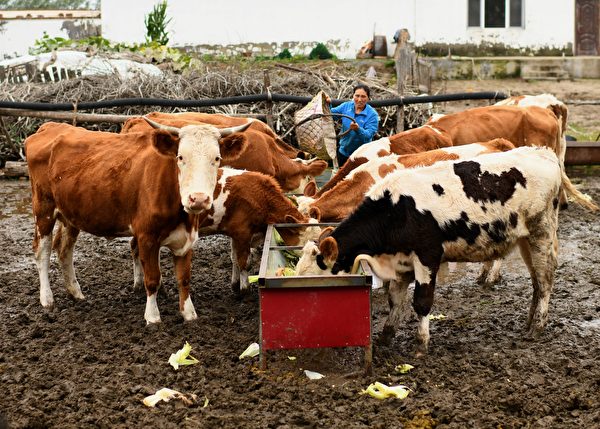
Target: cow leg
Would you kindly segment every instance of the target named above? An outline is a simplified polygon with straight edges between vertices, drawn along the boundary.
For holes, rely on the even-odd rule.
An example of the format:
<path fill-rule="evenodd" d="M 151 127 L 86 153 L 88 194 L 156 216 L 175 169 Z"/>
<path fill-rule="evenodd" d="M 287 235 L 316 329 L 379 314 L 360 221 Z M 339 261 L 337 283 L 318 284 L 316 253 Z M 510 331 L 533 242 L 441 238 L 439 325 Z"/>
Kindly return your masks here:
<path fill-rule="evenodd" d="M 530 338 L 535 338 L 540 335 L 547 322 L 550 295 L 554 284 L 554 275 L 557 264 L 557 241 L 555 232 L 551 232 L 552 237 L 521 239 L 519 242 L 519 249 L 530 273 L 533 287 L 533 295 L 528 316 L 526 328 L 527 332 L 526 336 Z"/>
<path fill-rule="evenodd" d="M 40 302 L 43 307 L 50 309 L 54 308 L 53 294 L 50 287 L 49 274 L 50 259 L 52 248 L 52 233 L 55 223 L 55 218 L 53 214 L 55 206 L 48 206 L 42 202 L 36 202 L 42 198 L 35 193 L 32 198 L 33 202 L 33 212 L 35 220 L 35 227 L 33 243 L 32 245 L 35 257 L 40 283 Z"/>
<path fill-rule="evenodd" d="M 134 282 L 133 286 L 134 290 L 138 290 L 142 288 L 144 284 L 144 275 L 142 265 L 140 260 L 138 244 L 137 245 L 137 240 L 134 236 L 130 241 L 131 252 L 133 265 Z"/>
<path fill-rule="evenodd" d="M 237 264 L 239 272 L 239 292 L 243 294 L 247 293 L 250 289 L 248 277 L 248 269 L 250 253 L 250 249 L 249 245 L 251 241 L 250 236 L 246 239 L 236 240 L 232 240 L 232 261 L 234 266 Z M 233 257 L 234 253 L 236 257 L 233 263 Z M 231 288 L 235 291 L 233 283 Z"/>
<path fill-rule="evenodd" d="M 78 283 L 74 269 L 73 258 L 73 249 L 79 233 L 79 230 L 71 225 L 66 224 L 66 225 L 59 221 L 57 232 L 54 239 L 53 247 L 57 253 L 64 279 L 66 289 L 73 298 L 82 300 L 85 298 Z"/>
<path fill-rule="evenodd" d="M 144 316 L 147 323 L 148 324 L 161 322 L 159 310 L 157 304 L 157 292 L 160 285 L 160 280 L 161 276 L 159 264 L 159 253 L 160 247 L 157 239 L 150 237 L 138 237 L 137 241 L 138 243 L 139 255 L 144 274 L 144 284 L 146 291 L 147 299 Z"/>
<path fill-rule="evenodd" d="M 174 255 L 173 258 L 179 293 L 179 309 L 185 321 L 189 321 L 197 319 L 197 315 L 193 304 L 190 295 L 191 272 L 192 250 L 189 250 L 185 255 L 181 256 Z"/>
<path fill-rule="evenodd" d="M 385 322 L 383 330 L 379 338 L 381 343 L 389 345 L 395 336 L 396 329 L 402 321 L 407 321 L 410 317 L 410 310 L 407 293 L 409 284 L 414 280 L 414 273 L 402 273 L 397 280 L 392 280 L 386 284 L 388 295 L 388 302 L 390 309 L 389 314 Z"/>
<path fill-rule="evenodd" d="M 422 264 L 417 258 L 414 263 L 415 275 L 415 286 L 413 303 L 413 307 L 418 316 L 419 322 L 417 329 L 417 347 L 416 356 L 419 357 L 427 353 L 430 336 L 429 329 L 429 320 L 428 316 L 433 304 L 435 285 L 437 273 L 437 267 L 429 267 Z"/>
<path fill-rule="evenodd" d="M 502 259 L 496 259 L 496 260 L 484 262 L 482 269 L 477 279 L 477 284 L 488 287 L 490 287 L 498 283 L 501 279 L 501 275 L 500 271 L 502 264 Z"/>
<path fill-rule="evenodd" d="M 238 264 L 238 258 L 233 239 L 231 241 L 231 250 L 230 255 L 232 264 L 231 283 L 231 289 L 235 295 L 240 295 L 240 268 Z"/>

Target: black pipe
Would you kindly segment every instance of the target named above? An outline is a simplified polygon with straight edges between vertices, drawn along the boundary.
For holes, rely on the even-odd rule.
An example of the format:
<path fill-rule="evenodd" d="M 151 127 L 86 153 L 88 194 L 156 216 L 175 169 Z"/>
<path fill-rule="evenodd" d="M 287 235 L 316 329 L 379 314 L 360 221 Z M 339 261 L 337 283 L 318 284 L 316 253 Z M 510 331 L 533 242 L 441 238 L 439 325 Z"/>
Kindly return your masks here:
<path fill-rule="evenodd" d="M 213 99 L 189 100 L 177 100 L 150 98 L 134 98 L 107 100 L 96 102 L 66 103 L 20 102 L 8 101 L 0 101 L 0 108 L 10 108 L 43 111 L 62 111 L 85 110 L 129 106 L 151 106 L 191 108 L 196 107 L 207 107 L 234 104 L 253 103 L 269 101 L 280 102 L 289 102 L 301 104 L 307 104 L 312 98 L 308 97 L 278 94 L 256 94 Z M 372 101 L 368 103 L 373 107 L 382 107 L 386 106 L 418 104 L 422 103 L 467 100 L 480 100 L 484 99 L 499 100 L 507 98 L 506 94 L 499 92 L 473 92 L 469 93 L 443 94 L 435 95 L 413 96 Z M 347 100 L 332 100 L 333 107 Z"/>

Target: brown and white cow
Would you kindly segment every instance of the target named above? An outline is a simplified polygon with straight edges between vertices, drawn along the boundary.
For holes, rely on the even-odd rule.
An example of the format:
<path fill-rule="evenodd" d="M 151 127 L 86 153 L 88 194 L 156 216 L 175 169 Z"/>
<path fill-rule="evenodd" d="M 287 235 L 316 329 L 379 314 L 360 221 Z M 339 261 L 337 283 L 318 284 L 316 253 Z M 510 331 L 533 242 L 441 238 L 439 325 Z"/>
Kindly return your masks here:
<path fill-rule="evenodd" d="M 248 264 L 251 248 L 259 244 L 264 238 L 268 224 L 283 223 L 302 223 L 317 222 L 301 214 L 274 179 L 264 174 L 222 167 L 219 171 L 218 183 L 215 189 L 213 209 L 202 224 L 199 232 L 203 235 L 219 233 L 232 237 L 232 289 L 236 292 L 245 292 L 248 288 Z M 281 228 L 279 232 L 286 245 L 295 246 L 310 240 L 318 239 L 320 228 L 316 227 L 307 228 L 295 227 L 293 228 Z"/>
<path fill-rule="evenodd" d="M 303 215 L 283 192 L 278 184 L 272 177 L 260 173 L 228 168 L 220 168 L 214 194 L 213 207 L 198 228 L 199 235 L 223 234 L 231 238 L 231 253 L 232 267 L 231 286 L 235 293 L 244 293 L 249 289 L 248 268 L 251 249 L 261 244 L 269 224 L 282 223 L 293 223 L 297 224 L 316 223 L 316 221 Z M 321 231 L 319 227 L 295 227 L 293 228 L 281 228 L 279 232 L 286 245 L 295 246 L 308 241 L 317 239 Z M 142 284 L 141 267 L 138 257 L 137 246 L 135 239 L 131 243 L 134 260 L 134 284 L 136 288 Z"/>
<path fill-rule="evenodd" d="M 305 186 L 312 178 L 321 174 L 327 167 L 327 161 L 315 159 L 311 160 L 295 159 L 290 159 L 289 154 L 284 151 L 281 144 L 270 134 L 261 129 L 257 130 L 252 128 L 256 126 L 257 121 L 246 122 L 252 125 L 243 133 L 238 134 L 237 138 L 248 140 L 243 153 L 234 160 L 222 161 L 222 166 L 260 172 L 274 177 L 279 183 L 285 192 L 302 192 Z M 170 114 L 154 112 L 147 117 L 165 125 L 179 127 L 191 124 L 198 124 L 203 123 L 200 119 L 208 120 L 203 114 L 191 113 Z M 149 125 L 143 120 L 139 118 L 132 118 L 125 123 L 122 132 L 141 131 L 149 129 Z M 230 118 L 237 120 L 248 120 L 245 118 Z M 219 122 L 213 118 L 212 122 Z M 237 136 L 231 136 L 232 140 Z"/>
<path fill-rule="evenodd" d="M 315 196 L 319 196 L 334 186 L 355 168 L 371 159 L 392 154 L 405 154 L 451 146 L 456 146 L 499 138 L 504 138 L 510 141 L 516 146 L 539 146 L 551 148 L 563 162 L 566 149 L 566 143 L 562 135 L 562 117 L 557 117 L 560 113 L 560 109 L 553 110 L 535 106 L 499 106 L 494 105 L 466 110 L 453 114 L 440 116 L 430 120 L 422 127 L 402 132 L 388 138 L 383 138 L 364 145 L 354 152 L 349 159 L 336 174 Z M 598 207 L 586 196 L 582 194 L 567 180 L 565 190 L 577 203 L 594 210 Z M 561 195 L 561 205 L 567 205 L 566 195 Z"/>
<path fill-rule="evenodd" d="M 53 231 L 56 221 L 61 227 L 53 245 L 57 251 L 67 290 L 76 299 L 84 298 L 73 267 L 73 248 L 80 231 L 107 238 L 131 236 L 139 243 L 139 255 L 143 268 L 147 299 L 144 317 L 147 323 L 161 322 L 155 295 L 160 283 L 159 250 L 162 245 L 172 250 L 179 291 L 179 308 L 185 320 L 194 320 L 197 316 L 189 294 L 191 254 L 192 246 L 198 235 L 197 225 L 213 206 L 213 195 L 217 180 L 217 172 L 220 160 L 234 158 L 243 150 L 243 141 L 225 141 L 224 136 L 243 130 L 248 125 L 220 130 L 210 125 L 187 126 L 169 131 L 152 129 L 141 133 L 120 134 L 91 131 L 65 124 L 51 122 L 42 125 L 36 133 L 27 138 L 25 147 L 32 189 L 32 206 L 35 219 L 35 229 L 33 245 L 40 281 L 40 300 L 43 307 L 52 308 L 54 303 L 48 275 Z"/>
<path fill-rule="evenodd" d="M 343 180 L 317 198 L 306 196 L 299 196 L 295 197 L 300 212 L 324 222 L 339 222 L 348 216 L 363 200 L 370 187 L 379 180 L 396 171 L 404 169 L 431 165 L 440 161 L 453 160 L 471 158 L 484 153 L 507 151 L 516 147 L 506 139 L 495 139 L 488 142 L 478 143 L 432 150 L 418 153 L 402 155 L 390 155 L 373 159 L 359 166 L 348 174 Z M 305 190 L 305 194 L 311 193 L 311 189 L 316 190 L 314 184 L 309 184 L 310 188 Z"/>
<path fill-rule="evenodd" d="M 361 258 L 367 260 L 376 274 L 384 280 L 395 280 L 396 289 L 388 291 L 391 310 L 381 338 L 387 341 L 393 337 L 409 282 L 415 280 L 413 307 L 419 317 L 417 354 L 426 353 L 429 341 L 429 313 L 433 304 L 437 270 L 443 262 L 481 262 L 503 257 L 517 245 L 530 273 L 534 291 L 527 321 L 528 336 L 537 336 L 545 326 L 548 316 L 548 305 L 557 263 L 558 198 L 562 179 L 562 168 L 556 155 L 548 148 L 522 147 L 507 152 L 487 154 L 468 160 L 450 161 L 415 169 L 398 171 L 377 182 L 369 191 L 363 203 L 335 229 L 323 232 L 319 245 L 319 253 L 313 262 L 332 273 L 354 272 Z M 306 251 L 304 257 L 313 254 Z"/>

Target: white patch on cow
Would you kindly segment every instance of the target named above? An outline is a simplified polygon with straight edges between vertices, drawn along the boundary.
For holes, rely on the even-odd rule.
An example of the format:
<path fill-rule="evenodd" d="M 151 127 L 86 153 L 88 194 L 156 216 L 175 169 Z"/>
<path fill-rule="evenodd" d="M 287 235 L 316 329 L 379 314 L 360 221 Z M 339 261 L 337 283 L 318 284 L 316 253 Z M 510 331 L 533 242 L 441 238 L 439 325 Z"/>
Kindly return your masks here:
<path fill-rule="evenodd" d="M 244 292 L 250 289 L 249 281 L 248 276 L 248 271 L 246 270 L 240 270 L 240 291 Z"/>
<path fill-rule="evenodd" d="M 432 130 L 438 134 L 438 135 L 442 135 L 442 132 L 433 126 L 427 124 L 422 127 L 424 128 L 428 128 Z"/>
<path fill-rule="evenodd" d="M 181 313 L 185 321 L 190 321 L 195 320 L 197 319 L 197 315 L 193 304 L 190 296 L 188 296 L 184 303 L 183 311 Z"/>
<path fill-rule="evenodd" d="M 456 155 L 463 159 L 474 157 L 479 155 L 484 152 L 488 151 L 489 149 L 481 144 L 477 143 L 464 145 L 456 146 L 452 146 L 439 149 L 446 153 Z"/>
<path fill-rule="evenodd" d="M 50 287 L 49 276 L 49 269 L 50 257 L 52 246 L 52 235 L 43 236 L 39 241 L 37 250 L 35 253 L 35 258 L 40 280 L 40 301 L 42 306 L 46 308 L 53 308 L 54 305 L 53 294 Z"/>
<path fill-rule="evenodd" d="M 443 117 L 447 115 L 444 114 L 436 113 L 432 115 L 429 120 L 428 123 L 436 122 L 437 121 Z"/>
<path fill-rule="evenodd" d="M 133 257 L 133 262 L 134 284 L 134 290 L 137 290 L 143 288 L 144 282 L 144 276 L 143 269 L 140 258 L 138 257 Z"/>
<path fill-rule="evenodd" d="M 183 256 L 191 249 L 198 238 L 198 232 L 194 229 L 188 232 L 184 224 L 180 224 L 161 242 L 161 246 L 164 246 L 168 248 L 177 256 Z M 135 265 L 134 267 L 134 274 L 135 272 Z"/>
<path fill-rule="evenodd" d="M 331 275 L 331 269 L 322 270 L 316 263 L 316 258 L 319 253 L 319 249 L 315 241 L 307 241 L 303 247 L 302 251 L 302 255 L 296 265 L 295 271 L 297 276 L 320 275 Z"/>
<path fill-rule="evenodd" d="M 288 192 L 291 194 L 302 194 L 307 184 L 313 180 L 313 176 L 307 175 L 300 179 L 299 186 L 295 189 L 294 189 Z"/>
<path fill-rule="evenodd" d="M 307 196 L 301 195 L 299 196 L 295 196 L 298 211 L 304 215 L 308 215 L 309 210 L 312 204 L 315 200 L 315 198 Z"/>
<path fill-rule="evenodd" d="M 157 305 L 156 292 L 154 294 L 147 296 L 147 300 L 145 310 L 144 317 L 147 323 L 147 324 L 160 323 L 161 320 L 159 310 Z"/>
<path fill-rule="evenodd" d="M 375 158 L 379 156 L 378 154 L 382 151 L 390 152 L 391 143 L 388 137 L 385 137 L 380 139 L 364 144 L 357 149 L 349 158 L 353 160 L 357 158 L 362 157 L 369 159 Z"/>
<path fill-rule="evenodd" d="M 428 315 L 424 316 L 419 316 L 418 319 L 419 319 L 417 329 L 417 338 L 420 344 L 422 344 L 425 348 L 425 352 L 430 338 L 429 326 L 430 324 Z"/>
<path fill-rule="evenodd" d="M 307 228 L 299 234 L 299 243 L 305 243 L 309 241 L 314 241 L 314 242 L 318 241 L 322 231 L 322 228 L 317 226 L 312 226 Z M 309 218 L 307 223 L 312 225 L 319 223 L 318 219 Z"/>
<path fill-rule="evenodd" d="M 222 174 L 218 182 L 221 187 L 221 191 L 217 197 L 213 202 L 213 212 L 206 219 L 212 221 L 209 226 L 201 228 L 199 232 L 202 234 L 215 232 L 222 221 L 226 213 L 226 208 L 225 204 L 230 195 L 230 191 L 226 190 L 226 185 L 228 177 L 237 176 L 246 173 L 246 170 L 242 170 L 224 167 L 222 169 Z"/>
<path fill-rule="evenodd" d="M 353 179 L 355 175 L 362 172 L 366 172 L 371 175 L 374 179 L 376 181 L 380 179 L 379 174 L 379 168 L 383 165 L 395 165 L 399 169 L 403 169 L 406 167 L 398 161 L 399 155 L 395 154 L 393 155 L 389 155 L 372 159 L 365 163 L 360 165 L 356 168 L 351 171 L 343 180 L 349 180 Z"/>
<path fill-rule="evenodd" d="M 73 246 L 65 250 L 62 260 L 59 260 L 63 274 L 66 289 L 70 294 L 73 298 L 82 300 L 85 299 L 78 282 L 76 276 L 74 269 L 73 260 Z"/>
<path fill-rule="evenodd" d="M 179 182 L 181 201 L 186 212 L 197 214 L 211 208 L 213 195 L 217 180 L 217 172 L 220 162 L 220 147 L 219 143 L 220 133 L 216 127 L 208 125 L 189 125 L 180 129 L 179 135 L 180 139 L 178 153 Z"/>
<path fill-rule="evenodd" d="M 426 266 L 422 264 L 420 260 L 415 253 L 411 253 L 411 258 L 415 276 L 415 280 L 422 284 L 428 284 L 432 282 L 433 276 L 431 270 Z"/>
<path fill-rule="evenodd" d="M 521 107 L 537 106 L 538 107 L 547 108 L 553 105 L 565 105 L 553 95 L 546 93 L 533 96 L 533 95 L 518 96 L 514 97 L 510 97 L 504 100 L 499 101 L 494 105 L 515 105 Z"/>

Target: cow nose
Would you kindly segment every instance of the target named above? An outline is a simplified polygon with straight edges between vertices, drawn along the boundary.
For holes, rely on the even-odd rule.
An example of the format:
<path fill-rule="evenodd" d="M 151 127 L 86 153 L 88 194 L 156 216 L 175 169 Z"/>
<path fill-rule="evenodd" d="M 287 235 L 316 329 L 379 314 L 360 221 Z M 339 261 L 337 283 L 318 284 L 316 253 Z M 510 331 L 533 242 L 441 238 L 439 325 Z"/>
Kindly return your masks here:
<path fill-rule="evenodd" d="M 203 193 L 193 193 L 188 196 L 189 208 L 194 211 L 205 210 L 209 210 L 212 205 L 211 197 Z"/>

